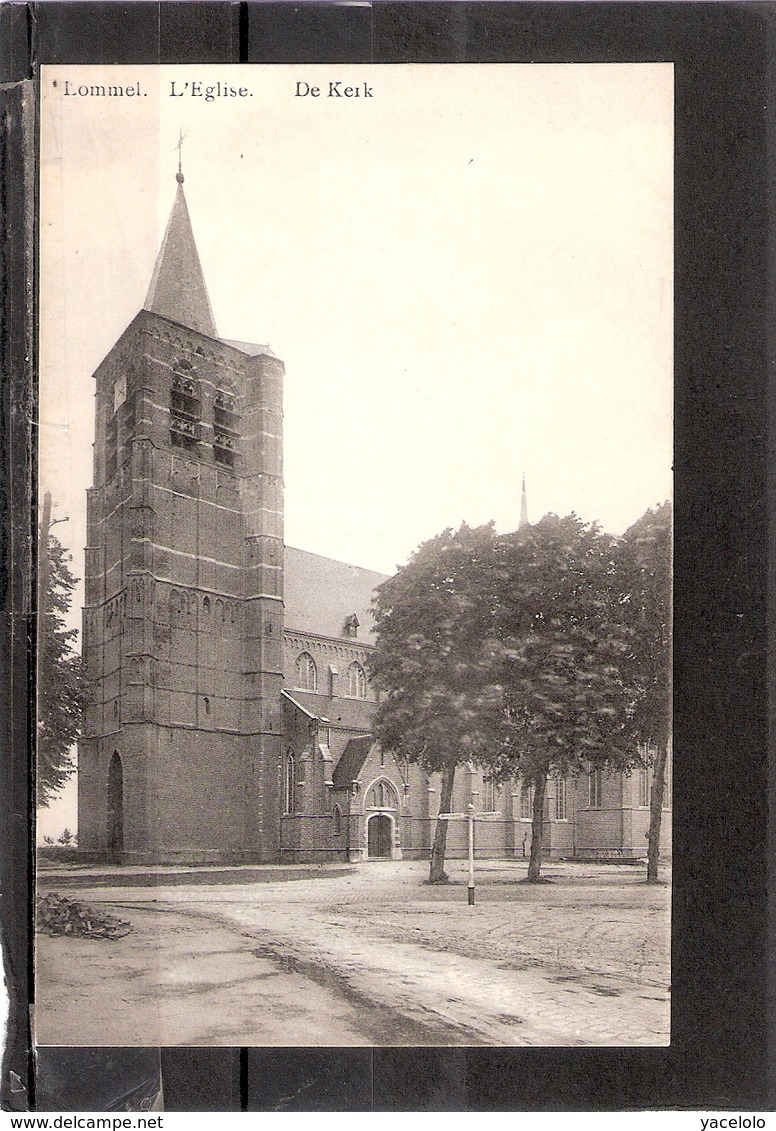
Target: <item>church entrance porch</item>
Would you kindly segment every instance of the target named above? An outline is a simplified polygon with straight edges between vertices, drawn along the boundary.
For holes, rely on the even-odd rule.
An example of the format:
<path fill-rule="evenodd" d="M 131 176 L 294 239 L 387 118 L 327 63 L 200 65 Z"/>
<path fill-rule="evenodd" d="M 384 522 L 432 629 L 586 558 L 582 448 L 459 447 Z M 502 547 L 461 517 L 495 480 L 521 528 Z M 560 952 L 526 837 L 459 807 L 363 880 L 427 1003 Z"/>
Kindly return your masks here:
<path fill-rule="evenodd" d="M 391 859 L 393 855 L 394 829 L 394 822 L 391 816 L 384 814 L 374 814 L 367 820 L 367 859 Z"/>
<path fill-rule="evenodd" d="M 399 827 L 397 823 L 399 811 L 399 796 L 395 786 L 386 776 L 381 776 L 365 791 L 364 820 L 361 843 L 361 858 L 369 860 L 398 860 L 403 857 L 399 844 Z"/>

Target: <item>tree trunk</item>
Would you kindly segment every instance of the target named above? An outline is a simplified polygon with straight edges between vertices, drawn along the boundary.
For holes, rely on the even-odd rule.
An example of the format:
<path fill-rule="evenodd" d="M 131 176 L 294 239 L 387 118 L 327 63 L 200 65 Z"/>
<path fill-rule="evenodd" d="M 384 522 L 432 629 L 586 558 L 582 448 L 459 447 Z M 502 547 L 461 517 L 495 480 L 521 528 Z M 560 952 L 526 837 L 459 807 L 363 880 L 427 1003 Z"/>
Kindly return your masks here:
<path fill-rule="evenodd" d="M 446 882 L 448 878 L 444 870 L 447 834 L 449 822 L 445 820 L 437 820 L 430 864 L 429 883 L 441 883 Z M 440 804 L 439 813 L 449 813 L 451 809 L 455 770 L 455 764 L 445 767 L 442 773 Z"/>
<path fill-rule="evenodd" d="M 648 854 L 647 883 L 658 883 L 658 867 L 663 803 L 665 788 L 665 772 L 667 760 L 667 744 L 662 744 L 658 747 L 653 769 L 653 781 L 650 797 L 650 814 L 648 836 Z"/>
<path fill-rule="evenodd" d="M 530 858 L 527 878 L 529 882 L 539 882 L 541 865 L 545 799 L 547 778 L 547 770 L 543 769 L 533 778 L 534 794 L 532 824 L 532 838 Z"/>

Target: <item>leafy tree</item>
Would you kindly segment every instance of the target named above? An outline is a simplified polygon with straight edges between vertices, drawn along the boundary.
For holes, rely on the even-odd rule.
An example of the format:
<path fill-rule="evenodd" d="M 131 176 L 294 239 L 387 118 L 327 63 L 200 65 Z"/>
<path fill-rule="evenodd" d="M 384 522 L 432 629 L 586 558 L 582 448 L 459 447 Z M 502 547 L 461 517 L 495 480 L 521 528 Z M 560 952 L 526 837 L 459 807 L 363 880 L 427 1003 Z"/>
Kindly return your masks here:
<path fill-rule="evenodd" d="M 449 529 L 419 547 L 408 563 L 380 587 L 375 598 L 376 648 L 369 662 L 371 673 L 382 693 L 372 728 L 382 747 L 441 775 L 440 813 L 450 812 L 456 766 L 479 756 L 503 730 L 502 692 L 498 682 L 498 648 L 492 634 L 498 608 L 494 602 L 497 542 L 492 525 L 472 529 L 464 524 L 456 533 Z M 430 868 L 429 882 L 443 882 L 448 822 L 437 821 Z"/>
<path fill-rule="evenodd" d="M 528 880 L 540 881 L 546 787 L 549 776 L 575 776 L 592 769 L 628 769 L 638 760 L 633 727 L 634 689 L 625 660 L 631 649 L 632 630 L 624 621 L 614 539 L 573 515 L 563 518 L 548 514 L 539 523 L 502 538 L 500 623 L 497 632 L 502 648 L 502 675 L 506 728 L 500 748 L 489 751 L 493 770 L 501 779 L 518 774 L 533 788 L 532 840 Z"/>
<path fill-rule="evenodd" d="M 624 590 L 624 610 L 633 634 L 628 660 L 630 675 L 636 687 L 635 728 L 645 750 L 645 767 L 652 770 L 653 783 L 650 798 L 650 817 L 648 837 L 648 883 L 658 880 L 658 864 L 666 766 L 671 737 L 671 634 L 672 518 L 670 503 L 666 502 L 646 512 L 624 535 L 619 548 L 619 564 Z"/>
<path fill-rule="evenodd" d="M 78 629 L 68 629 L 64 618 L 70 608 L 76 580 L 69 569 L 70 556 L 44 523 L 43 531 L 46 535 L 47 556 L 40 564 L 40 619 L 38 641 L 38 708 L 36 792 L 38 806 L 47 806 L 75 770 L 71 751 L 80 733 L 86 697 L 81 657 L 72 648 Z"/>
<path fill-rule="evenodd" d="M 375 719 L 375 735 L 383 746 L 442 775 L 440 813 L 450 811 L 456 765 L 472 760 L 502 780 L 517 776 L 533 787 L 532 843 L 528 879 L 540 880 L 547 777 L 577 775 L 592 770 L 628 770 L 639 762 L 637 737 L 666 717 L 666 699 L 660 648 L 666 634 L 649 637 L 645 626 L 659 603 L 663 575 L 656 564 L 654 575 L 643 565 L 645 546 L 662 547 L 657 531 L 635 532 L 624 549 L 615 539 L 572 514 L 564 518 L 548 515 L 535 525 L 498 538 L 491 527 L 450 529 L 420 547 L 407 566 L 380 588 L 375 604 L 377 645 L 369 667 L 383 694 Z M 447 823 L 438 821 L 432 853 L 430 881 L 443 879 Z"/>

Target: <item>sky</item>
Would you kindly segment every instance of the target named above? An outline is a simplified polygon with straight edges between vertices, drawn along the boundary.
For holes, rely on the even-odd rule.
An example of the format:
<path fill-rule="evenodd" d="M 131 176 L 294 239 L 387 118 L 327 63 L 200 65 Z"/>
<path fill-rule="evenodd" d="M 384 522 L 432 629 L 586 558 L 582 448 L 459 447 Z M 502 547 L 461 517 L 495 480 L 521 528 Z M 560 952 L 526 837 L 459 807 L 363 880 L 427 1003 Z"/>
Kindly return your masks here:
<path fill-rule="evenodd" d="M 86 488 L 92 483 L 93 371 L 143 304 L 174 194 L 180 130 L 186 198 L 220 336 L 269 344 L 285 364 L 285 515 L 286 543 L 390 574 L 421 543 L 446 527 L 494 521 L 503 532 L 518 525 L 521 478 L 526 477 L 529 518 L 573 512 L 617 535 L 672 492 L 673 69 L 670 64 L 456 65 L 300 66 L 45 67 L 41 83 L 40 487 L 53 493 L 57 536 L 73 550 L 73 571 L 82 578 Z M 136 96 L 108 97 L 78 91 L 107 84 L 137 87 Z M 51 827 L 73 826 L 72 798 L 45 817 Z M 204 96 L 215 84 L 247 90 L 244 97 Z M 331 81 L 359 91 L 358 97 L 328 96 Z M 296 93 L 317 85 L 320 97 Z"/>

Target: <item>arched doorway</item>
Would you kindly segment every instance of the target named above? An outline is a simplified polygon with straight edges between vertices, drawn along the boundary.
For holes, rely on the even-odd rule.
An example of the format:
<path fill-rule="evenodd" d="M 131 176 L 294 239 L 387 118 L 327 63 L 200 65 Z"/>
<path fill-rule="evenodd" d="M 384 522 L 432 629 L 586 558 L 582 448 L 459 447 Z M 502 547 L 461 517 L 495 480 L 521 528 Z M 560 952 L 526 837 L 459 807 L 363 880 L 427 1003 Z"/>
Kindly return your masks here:
<path fill-rule="evenodd" d="M 380 777 L 370 785 L 365 794 L 364 808 L 366 820 L 366 842 L 365 846 L 367 859 L 401 859 L 401 851 L 398 842 L 399 797 L 395 786 L 387 777 Z"/>
<path fill-rule="evenodd" d="M 114 751 L 111 760 L 108 773 L 108 783 L 107 844 L 109 861 L 118 863 L 122 861 L 124 849 L 123 779 L 123 769 L 121 759 L 118 752 Z"/>
<path fill-rule="evenodd" d="M 367 830 L 367 847 L 369 859 L 376 858 L 391 859 L 393 854 L 393 820 L 386 814 L 374 814 L 368 819 Z"/>

